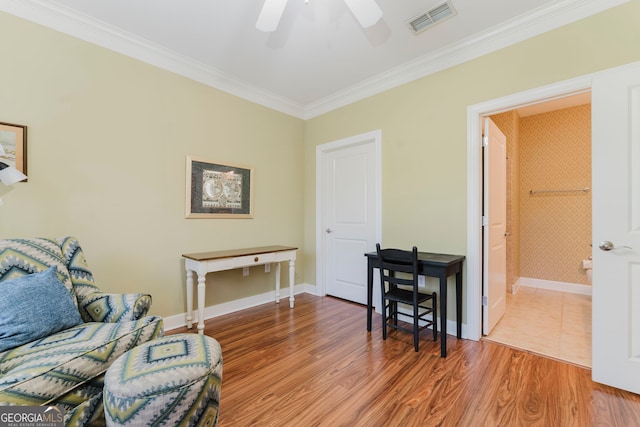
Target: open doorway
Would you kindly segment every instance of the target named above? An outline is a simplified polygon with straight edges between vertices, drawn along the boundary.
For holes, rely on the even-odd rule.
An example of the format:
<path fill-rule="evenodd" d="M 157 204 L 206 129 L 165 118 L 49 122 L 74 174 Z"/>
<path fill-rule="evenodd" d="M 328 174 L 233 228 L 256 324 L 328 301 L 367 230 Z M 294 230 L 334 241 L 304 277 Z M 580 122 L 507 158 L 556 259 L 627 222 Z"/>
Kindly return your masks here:
<path fill-rule="evenodd" d="M 590 93 L 582 93 L 489 115 L 507 138 L 507 176 L 505 184 L 507 197 L 506 260 L 506 311 L 485 339 L 587 367 L 591 367 L 591 292 L 588 265 L 591 253 L 591 138 Z"/>
<path fill-rule="evenodd" d="M 640 359 L 630 354 L 638 354 L 638 324 L 637 308 L 640 293 L 635 292 L 640 262 L 638 223 L 640 202 L 638 154 L 640 150 L 640 61 L 480 103 L 467 107 L 467 197 L 466 320 L 462 332 L 464 338 L 480 340 L 482 336 L 482 159 L 481 122 L 484 117 L 524 106 L 587 92 L 592 93 L 592 204 L 593 262 L 596 267 L 593 275 L 592 326 L 592 377 L 594 381 L 610 386 L 639 393 Z"/>

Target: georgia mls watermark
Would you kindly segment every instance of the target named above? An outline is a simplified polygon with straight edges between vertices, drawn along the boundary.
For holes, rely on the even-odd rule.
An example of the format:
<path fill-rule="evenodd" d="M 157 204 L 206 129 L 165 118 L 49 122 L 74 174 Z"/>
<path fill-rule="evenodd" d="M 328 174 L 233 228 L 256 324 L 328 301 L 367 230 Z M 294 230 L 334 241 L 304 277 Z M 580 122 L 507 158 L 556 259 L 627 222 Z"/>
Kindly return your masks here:
<path fill-rule="evenodd" d="M 64 411 L 56 406 L 0 406 L 0 427 L 64 427 Z"/>

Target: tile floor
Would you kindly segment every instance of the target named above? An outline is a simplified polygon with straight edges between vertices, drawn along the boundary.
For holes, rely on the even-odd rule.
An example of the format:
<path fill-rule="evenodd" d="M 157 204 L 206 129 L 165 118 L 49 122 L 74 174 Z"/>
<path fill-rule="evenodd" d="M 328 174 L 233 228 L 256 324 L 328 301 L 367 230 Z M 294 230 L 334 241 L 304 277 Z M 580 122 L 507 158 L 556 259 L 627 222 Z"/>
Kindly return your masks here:
<path fill-rule="evenodd" d="M 589 368 L 591 367 L 591 296 L 553 291 L 522 286 L 515 295 L 507 292 L 507 305 L 505 314 L 492 331 L 485 339 Z"/>

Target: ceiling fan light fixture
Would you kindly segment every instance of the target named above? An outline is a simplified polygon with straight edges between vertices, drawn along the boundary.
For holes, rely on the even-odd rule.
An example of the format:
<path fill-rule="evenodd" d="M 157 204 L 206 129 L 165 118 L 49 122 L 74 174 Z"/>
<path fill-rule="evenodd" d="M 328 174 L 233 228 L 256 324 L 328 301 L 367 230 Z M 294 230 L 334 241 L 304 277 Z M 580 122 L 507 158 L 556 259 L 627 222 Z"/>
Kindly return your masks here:
<path fill-rule="evenodd" d="M 375 0 L 343 0 L 364 29 L 373 26 L 379 21 L 383 14 L 379 6 Z M 272 32 L 276 30 L 282 16 L 288 0 L 265 0 L 256 24 L 256 28 L 264 32 Z M 308 4 L 308 0 L 304 1 Z"/>
<path fill-rule="evenodd" d="M 383 14 L 383 13 L 379 6 L 375 0 L 344 0 L 348 7 L 364 29 L 373 26 L 379 21 Z"/>
<path fill-rule="evenodd" d="M 265 0 L 263 7 L 256 23 L 256 28 L 261 31 L 266 32 L 272 32 L 276 30 L 278 26 L 288 0 Z"/>

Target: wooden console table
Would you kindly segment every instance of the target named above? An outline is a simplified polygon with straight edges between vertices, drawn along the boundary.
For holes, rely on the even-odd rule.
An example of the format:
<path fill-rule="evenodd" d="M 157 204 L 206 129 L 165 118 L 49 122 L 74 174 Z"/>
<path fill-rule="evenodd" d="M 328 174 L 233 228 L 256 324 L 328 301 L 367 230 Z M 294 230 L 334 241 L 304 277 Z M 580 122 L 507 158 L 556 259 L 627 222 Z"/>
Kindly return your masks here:
<path fill-rule="evenodd" d="M 193 291 L 193 274 L 197 273 L 198 289 L 197 297 L 198 313 L 198 332 L 202 335 L 204 329 L 205 279 L 207 273 L 267 264 L 275 263 L 275 270 L 276 292 L 275 301 L 279 304 L 280 296 L 280 261 L 289 261 L 289 271 L 290 307 L 294 308 L 294 291 L 296 247 L 280 246 L 268 246 L 262 247 L 188 254 L 181 255 L 185 258 L 187 312 L 186 317 L 188 329 L 192 327 Z"/>

